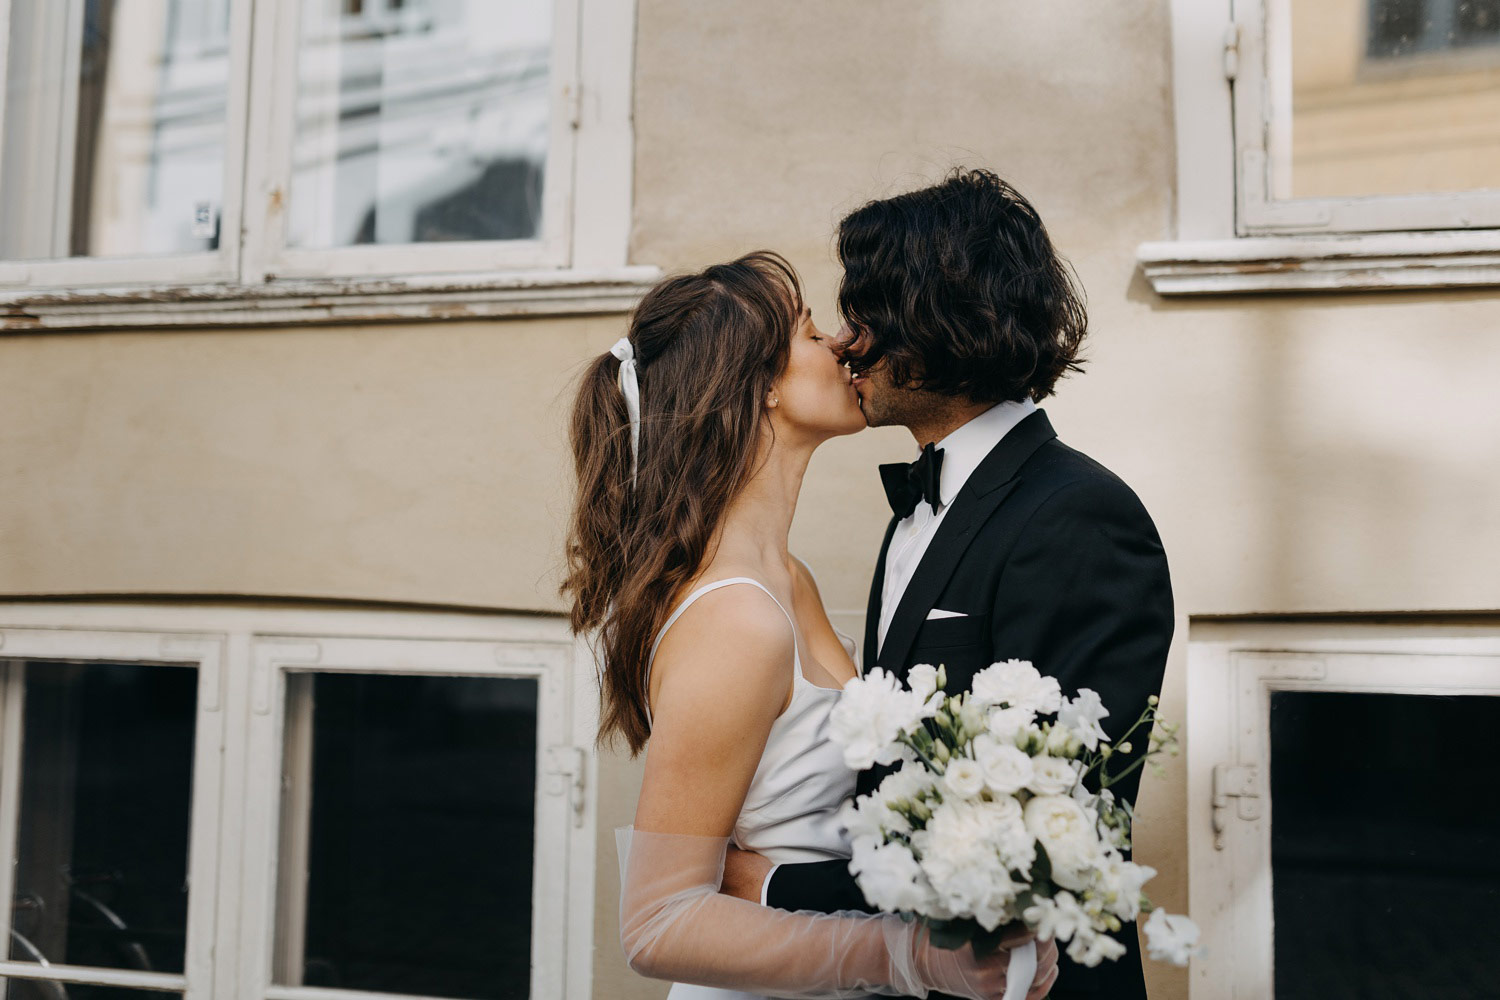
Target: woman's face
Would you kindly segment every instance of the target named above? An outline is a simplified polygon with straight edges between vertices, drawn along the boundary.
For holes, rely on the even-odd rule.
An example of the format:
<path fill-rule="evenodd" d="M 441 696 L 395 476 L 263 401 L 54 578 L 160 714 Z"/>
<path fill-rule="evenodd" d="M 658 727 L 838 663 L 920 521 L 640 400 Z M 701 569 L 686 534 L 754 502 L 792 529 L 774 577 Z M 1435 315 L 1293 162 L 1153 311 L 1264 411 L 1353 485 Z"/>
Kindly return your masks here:
<path fill-rule="evenodd" d="M 859 398 L 851 380 L 851 374 L 835 356 L 832 343 L 812 321 L 810 310 L 804 308 L 793 332 L 787 368 L 773 390 L 772 395 L 777 401 L 772 412 L 792 430 L 802 432 L 815 441 L 862 430 L 866 425 Z"/>

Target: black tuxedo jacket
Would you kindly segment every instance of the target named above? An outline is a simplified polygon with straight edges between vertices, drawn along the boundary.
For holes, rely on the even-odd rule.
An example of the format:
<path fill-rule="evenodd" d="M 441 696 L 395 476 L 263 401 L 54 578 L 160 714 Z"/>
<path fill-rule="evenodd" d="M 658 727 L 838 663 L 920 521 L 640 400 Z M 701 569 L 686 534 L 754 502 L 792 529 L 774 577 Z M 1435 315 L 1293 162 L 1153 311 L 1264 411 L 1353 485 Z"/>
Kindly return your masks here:
<path fill-rule="evenodd" d="M 976 671 L 1009 657 L 1030 660 L 1044 674 L 1057 677 L 1066 696 L 1085 686 L 1098 692 L 1110 713 L 1102 725 L 1116 743 L 1160 689 L 1175 623 L 1166 558 L 1155 526 L 1133 491 L 1103 466 L 1058 441 L 1044 410 L 1025 417 L 994 447 L 955 497 L 902 597 L 877 655 L 876 646 L 886 552 L 897 522 L 893 520 L 885 535 L 869 600 L 863 658 L 866 669 L 878 665 L 902 677 L 916 663 L 945 664 L 949 693 L 968 689 Z M 768 904 L 788 910 L 870 910 L 843 860 L 780 866 L 773 873 L 766 897 Z M 1052 999 L 1146 1000 L 1137 929 L 1128 925 L 1116 936 L 1129 950 L 1119 961 L 1088 969 L 1062 957 Z M 1147 732 L 1138 729 L 1130 756 L 1112 758 L 1110 772 L 1117 773 L 1146 749 Z M 1117 796 L 1135 805 L 1139 771 L 1112 787 Z M 858 793 L 869 793 L 886 773 L 879 769 L 860 773 Z M 962 613 L 965 617 L 926 619 L 934 607 Z"/>

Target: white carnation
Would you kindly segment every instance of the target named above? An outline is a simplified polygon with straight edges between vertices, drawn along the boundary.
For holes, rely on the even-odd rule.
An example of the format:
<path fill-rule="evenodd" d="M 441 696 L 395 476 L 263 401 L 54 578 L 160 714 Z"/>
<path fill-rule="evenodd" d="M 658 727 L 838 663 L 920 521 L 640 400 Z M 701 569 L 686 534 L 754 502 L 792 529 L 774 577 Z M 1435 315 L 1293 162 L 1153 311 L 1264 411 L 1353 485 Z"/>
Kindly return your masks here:
<path fill-rule="evenodd" d="M 921 869 L 911 851 L 900 843 L 878 844 L 867 842 L 855 842 L 849 868 L 870 904 L 886 912 L 922 910 L 931 893 Z"/>
<path fill-rule="evenodd" d="M 985 772 L 978 762 L 967 758 L 954 758 L 949 763 L 943 778 L 944 788 L 960 799 L 970 799 L 975 797 L 983 790 L 985 783 Z"/>
<path fill-rule="evenodd" d="M 909 833 L 911 829 L 910 823 L 905 816 L 891 809 L 878 794 L 861 796 L 843 803 L 838 812 L 838 821 L 852 844 L 858 844 L 862 842 L 879 843 L 884 841 L 888 833 Z"/>
<path fill-rule="evenodd" d="M 1042 755 L 1031 759 L 1032 777 L 1026 786 L 1039 795 L 1051 796 L 1068 794 L 1077 782 L 1077 772 L 1071 761 L 1061 758 Z"/>
<path fill-rule="evenodd" d="M 937 808 L 925 828 L 912 838 L 921 858 L 921 866 L 939 901 L 956 915 L 971 916 L 989 931 L 1014 917 L 1010 907 L 1024 885 L 1013 881 L 1006 864 L 996 847 L 997 841 L 1007 835 L 1004 811 L 990 808 L 997 804 L 980 801 L 949 801 Z"/>
<path fill-rule="evenodd" d="M 974 695 L 990 704 L 1029 709 L 1038 714 L 1048 714 L 1058 711 L 1061 705 L 1061 693 L 1059 681 L 1053 677 L 1043 677 L 1029 661 L 1012 659 L 1002 663 L 995 663 L 974 675 L 971 689 Z"/>
<path fill-rule="evenodd" d="M 902 689 L 896 678 L 878 666 L 863 676 L 857 676 L 847 682 L 830 715 L 830 737 L 842 748 L 846 766 L 856 770 L 864 770 L 877 763 L 889 764 L 901 759 L 897 737 L 914 731 L 923 718 L 933 714 L 913 692 Z"/>
<path fill-rule="evenodd" d="M 1164 910 L 1157 909 L 1152 912 L 1145 926 L 1148 954 L 1152 959 L 1169 961 L 1178 966 L 1185 966 L 1194 955 L 1198 954 L 1199 929 L 1188 916 L 1167 914 Z"/>
<path fill-rule="evenodd" d="M 886 805 L 893 807 L 912 801 L 929 792 L 935 787 L 936 776 L 919 763 L 906 761 L 899 769 L 887 775 L 876 789 L 875 796 Z"/>
<path fill-rule="evenodd" d="M 1040 795 L 1031 799 L 1024 808 L 1025 826 L 1045 849 L 1051 863 L 1053 881 L 1064 888 L 1080 891 L 1085 887 L 1087 870 L 1099 862 L 1101 847 L 1094 829 L 1094 820 L 1072 799 L 1056 795 Z"/>
<path fill-rule="evenodd" d="M 1031 758 L 1013 745 L 1001 743 L 988 736 L 980 736 L 972 743 L 976 759 L 983 771 L 986 783 L 996 795 L 1007 796 L 1015 794 L 1031 782 L 1033 775 L 1033 762 Z"/>
<path fill-rule="evenodd" d="M 987 720 L 987 727 L 990 734 L 1000 741 L 1008 743 L 1016 743 L 1018 735 L 1031 729 L 1035 719 L 1035 712 L 1028 708 L 995 708 L 990 710 Z"/>
<path fill-rule="evenodd" d="M 1096 749 L 1100 740 L 1107 740 L 1108 736 L 1100 724 L 1101 720 L 1110 714 L 1096 691 L 1082 687 L 1075 698 L 1067 700 L 1058 711 L 1058 721 L 1075 732 L 1086 747 L 1091 750 Z"/>
<path fill-rule="evenodd" d="M 929 664 L 918 664 L 912 666 L 907 673 L 907 685 L 915 696 L 923 702 L 927 701 L 937 690 L 937 671 L 935 667 Z"/>

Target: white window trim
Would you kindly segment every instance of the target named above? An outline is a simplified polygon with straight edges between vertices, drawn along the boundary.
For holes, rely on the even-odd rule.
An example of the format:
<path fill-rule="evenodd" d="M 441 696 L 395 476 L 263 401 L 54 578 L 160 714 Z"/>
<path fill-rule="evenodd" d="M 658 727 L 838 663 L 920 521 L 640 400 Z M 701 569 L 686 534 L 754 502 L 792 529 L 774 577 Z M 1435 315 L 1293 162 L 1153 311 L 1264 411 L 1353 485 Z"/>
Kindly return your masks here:
<path fill-rule="evenodd" d="M 1298 624 L 1213 622 L 1196 624 L 1188 653 L 1188 804 L 1190 913 L 1199 924 L 1206 953 L 1192 962 L 1190 1000 L 1233 1000 L 1237 997 L 1270 996 L 1274 990 L 1268 734 L 1270 693 L 1275 690 L 1380 692 L 1425 695 L 1481 694 L 1500 697 L 1500 625 L 1384 624 Z"/>
<path fill-rule="evenodd" d="M 0 961 L 0 974 L 184 991 L 185 1000 L 344 1000 L 376 994 L 269 984 L 274 910 L 284 685 L 287 670 L 338 670 L 483 676 L 534 676 L 539 683 L 536 869 L 534 900 L 532 996 L 585 1000 L 592 990 L 597 762 L 592 750 L 595 717 L 593 656 L 559 618 L 465 612 L 49 601 L 0 603 L 0 658 L 141 660 L 197 663 L 201 673 L 193 800 L 219 808 L 193 808 L 190 884 L 208 888 L 189 895 L 188 964 L 184 976 Z M 0 831 L 15 830 L 18 788 L 19 702 L 0 690 L 0 790 Z M 0 889 L 9 889 L 10 865 L 0 872 Z"/>
<path fill-rule="evenodd" d="M 273 71 L 296 57 L 295 0 L 270 0 L 252 20 L 248 1 L 234 5 L 233 59 L 240 68 L 231 87 L 227 184 L 221 232 L 227 234 L 217 252 L 165 258 L 111 258 L 0 262 L 0 331 L 107 329 L 175 326 L 208 327 L 427 320 L 627 312 L 662 274 L 657 267 L 628 265 L 633 161 L 632 104 L 635 0 L 557 0 L 555 98 L 567 111 L 556 118 L 549 157 L 546 216 L 554 227 L 544 240 L 344 248 L 314 251 L 278 250 L 283 225 L 292 117 L 286 112 L 296 74 Z M 10 0 L 0 0 L 0 72 L 3 67 Z M 265 155 L 245 156 L 246 141 Z"/>
<path fill-rule="evenodd" d="M 1262 0 L 1172 0 L 1174 96 L 1176 132 L 1176 239 L 1141 243 L 1136 256 L 1155 292 L 1165 295 L 1500 286 L 1500 229 L 1264 235 L 1243 230 L 1247 210 L 1252 221 L 1265 221 L 1256 213 L 1302 211 L 1303 202 L 1267 203 L 1264 188 L 1241 184 L 1237 164 L 1248 159 L 1251 177 L 1263 180 L 1266 149 L 1263 130 L 1236 129 L 1235 106 L 1240 101 L 1242 116 L 1262 113 L 1252 99 L 1264 81 Z M 1340 213 L 1365 212 L 1375 203 L 1394 205 L 1410 199 L 1342 199 Z M 1388 224 L 1393 220 L 1370 217 L 1370 224 Z M 1463 195 L 1445 203 L 1463 206 Z"/>

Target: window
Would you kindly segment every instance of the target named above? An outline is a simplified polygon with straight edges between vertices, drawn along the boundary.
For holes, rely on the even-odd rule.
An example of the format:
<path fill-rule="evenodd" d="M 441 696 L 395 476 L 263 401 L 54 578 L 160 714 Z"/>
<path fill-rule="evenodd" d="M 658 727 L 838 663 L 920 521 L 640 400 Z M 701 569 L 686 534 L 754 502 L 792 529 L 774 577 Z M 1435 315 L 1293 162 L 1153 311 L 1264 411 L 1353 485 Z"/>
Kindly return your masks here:
<path fill-rule="evenodd" d="M 1500 284 L 1500 66 L 1500 1 L 1486 0 L 1173 0 L 1179 203 L 1176 241 L 1144 244 L 1138 254 L 1158 292 L 1171 293 L 1335 288 L 1437 287 Z"/>
<path fill-rule="evenodd" d="M 589 796 L 592 666 L 560 622 L 480 615 L 153 606 L 148 605 L 0 605 L 0 840 L 11 853 L 10 953 L 0 965 L 12 998 L 67 1000 L 176 995 L 188 1000 L 327 1000 L 338 993 L 481 999 L 587 997 L 592 972 L 593 807 Z"/>
<path fill-rule="evenodd" d="M 43 326 L 58 302 L 37 292 L 66 286 L 74 304 L 156 303 L 153 316 L 124 317 L 124 325 L 158 324 L 186 311 L 183 322 L 265 322 L 402 317 L 401 292 L 418 293 L 433 315 L 486 315 L 518 294 L 533 308 L 545 289 L 564 288 L 572 312 L 592 285 L 610 310 L 655 273 L 624 267 L 629 218 L 632 0 L 37 0 L 0 0 L 0 49 L 7 53 L 0 97 L 0 289 L 10 305 L 44 307 L 34 318 Z"/>
<path fill-rule="evenodd" d="M 1211 951 L 1197 964 L 1192 1000 L 1253 996 L 1342 1000 L 1391 992 L 1484 996 L 1500 966 L 1489 945 L 1500 935 L 1500 803 L 1472 790 L 1488 786 L 1491 735 L 1500 724 L 1500 629 L 1469 626 L 1213 624 L 1195 627 L 1189 653 L 1189 804 L 1191 907 Z"/>

